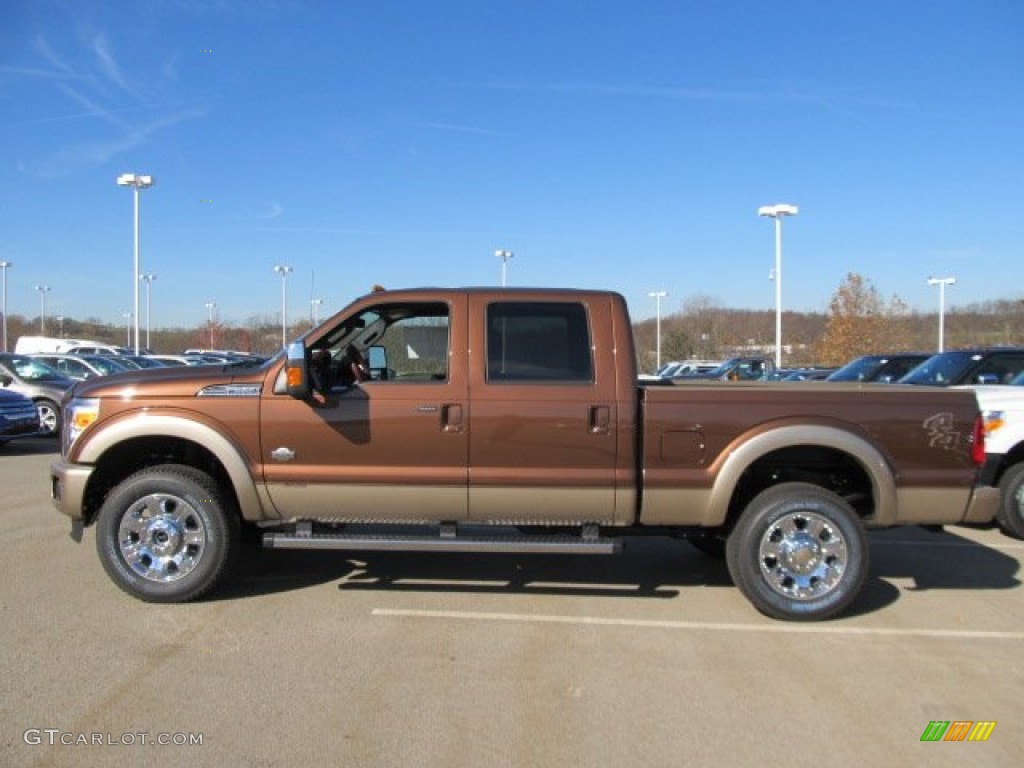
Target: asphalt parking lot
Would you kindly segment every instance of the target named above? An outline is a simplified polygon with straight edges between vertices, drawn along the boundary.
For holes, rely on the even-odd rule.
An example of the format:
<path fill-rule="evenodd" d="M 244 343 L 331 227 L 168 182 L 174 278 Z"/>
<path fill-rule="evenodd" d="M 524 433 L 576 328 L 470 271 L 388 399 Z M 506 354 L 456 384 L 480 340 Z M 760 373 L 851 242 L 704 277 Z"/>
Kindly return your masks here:
<path fill-rule="evenodd" d="M 1018 766 L 1024 753 L 1024 607 L 1020 579 L 1024 544 L 991 529 L 899 530 L 872 534 L 872 571 L 867 589 L 849 616 L 812 625 L 777 623 L 757 614 L 731 584 L 724 565 L 679 542 L 659 539 L 631 541 L 619 558 L 247 551 L 229 588 L 200 603 L 180 606 L 147 605 L 125 596 L 104 576 L 90 530 L 81 545 L 68 539 L 68 522 L 50 506 L 46 480 L 56 441 L 32 439 L 0 448 L 0 545 L 2 555 L 0 646 L 6 669 L 0 683 L 4 766 L 82 766 L 180 764 L 203 766 L 516 766 L 845 765 Z M 920 741 L 932 721 L 996 722 L 986 741 Z"/>

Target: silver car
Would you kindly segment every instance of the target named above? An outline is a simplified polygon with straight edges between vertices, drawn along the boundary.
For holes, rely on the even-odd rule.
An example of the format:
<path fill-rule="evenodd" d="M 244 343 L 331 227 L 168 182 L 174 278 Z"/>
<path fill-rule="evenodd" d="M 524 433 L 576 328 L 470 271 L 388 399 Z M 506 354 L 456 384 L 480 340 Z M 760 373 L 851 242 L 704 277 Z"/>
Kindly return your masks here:
<path fill-rule="evenodd" d="M 130 369 L 121 363 L 117 357 L 100 355 L 54 354 L 33 354 L 31 357 L 49 366 L 68 378 L 78 381 L 125 371 Z"/>
<path fill-rule="evenodd" d="M 23 394 L 30 398 L 35 405 L 39 416 L 41 435 L 57 436 L 60 432 L 61 422 L 61 410 L 60 405 L 64 395 L 75 383 L 49 366 L 29 356 L 6 353 L 0 355 L 0 387 Z"/>

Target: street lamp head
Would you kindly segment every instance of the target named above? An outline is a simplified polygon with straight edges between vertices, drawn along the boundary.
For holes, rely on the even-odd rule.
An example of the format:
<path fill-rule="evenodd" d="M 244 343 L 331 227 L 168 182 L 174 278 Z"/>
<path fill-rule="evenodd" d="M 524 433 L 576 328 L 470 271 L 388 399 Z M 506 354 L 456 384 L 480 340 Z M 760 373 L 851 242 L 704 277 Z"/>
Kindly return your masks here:
<path fill-rule="evenodd" d="M 761 206 L 758 210 L 758 215 L 764 217 L 769 217 L 777 219 L 786 216 L 793 216 L 798 214 L 799 210 L 798 206 L 789 204 L 778 204 L 769 206 Z"/>
<path fill-rule="evenodd" d="M 957 282 L 955 277 L 947 277 L 941 278 L 929 277 L 927 281 L 928 285 L 953 285 Z"/>
<path fill-rule="evenodd" d="M 45 293 L 51 291 L 51 287 L 47 285 L 36 285 L 34 289 L 40 292 Z"/>
<path fill-rule="evenodd" d="M 275 265 L 273 268 L 274 271 L 282 275 L 282 278 L 286 277 L 294 269 L 290 266 L 282 265 Z"/>
<path fill-rule="evenodd" d="M 140 175 L 132 173 L 124 173 L 117 177 L 116 182 L 119 186 L 128 186 L 140 189 L 151 187 L 154 182 L 153 177 L 149 175 Z"/>
<path fill-rule="evenodd" d="M 667 295 L 667 291 L 653 291 L 648 293 L 649 298 L 657 298 L 655 299 L 665 298 Z"/>

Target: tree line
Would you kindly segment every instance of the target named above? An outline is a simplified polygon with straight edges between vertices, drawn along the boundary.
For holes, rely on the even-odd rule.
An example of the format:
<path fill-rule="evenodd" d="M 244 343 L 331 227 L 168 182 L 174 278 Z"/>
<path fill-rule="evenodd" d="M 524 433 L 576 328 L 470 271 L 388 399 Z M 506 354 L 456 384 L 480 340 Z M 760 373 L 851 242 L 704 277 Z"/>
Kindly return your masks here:
<path fill-rule="evenodd" d="M 836 290 L 825 313 L 783 311 L 783 365 L 791 367 L 838 366 L 862 354 L 908 351 L 934 352 L 938 341 L 938 312 L 921 313 L 909 310 L 900 297 L 883 298 L 868 278 L 850 272 Z M 661 361 L 693 358 L 720 359 L 743 354 L 774 354 L 775 314 L 773 310 L 748 310 L 723 307 L 717 298 L 698 294 L 685 299 L 677 312 L 671 312 L 661 318 Z M 149 334 L 152 351 L 174 355 L 188 348 L 229 349 L 270 356 L 282 347 L 280 319 L 273 315 L 255 315 L 240 323 L 208 323 L 186 328 L 153 328 Z M 997 345 L 1024 346 L 1024 299 L 1002 299 L 946 309 L 944 339 L 946 348 Z M 126 327 L 104 323 L 93 317 L 81 321 L 66 317 L 60 320 L 48 317 L 46 334 L 130 346 Z M 652 372 L 656 358 L 656 319 L 633 323 L 639 369 Z M 9 345 L 22 335 L 40 335 L 39 317 L 8 316 Z M 290 340 L 310 329 L 309 319 L 294 321 L 286 331 Z M 145 343 L 145 330 L 141 329 L 143 347 Z"/>
<path fill-rule="evenodd" d="M 856 273 L 849 273 L 834 293 L 826 313 L 782 312 L 784 367 L 839 366 L 863 354 L 903 352 L 936 352 L 938 344 L 938 312 L 912 312 L 897 295 L 887 299 L 881 296 L 870 280 Z M 718 359 L 745 354 L 775 354 L 775 312 L 722 308 L 714 298 L 702 294 L 685 299 L 680 310 L 661 319 L 661 362 L 691 358 Z M 944 347 L 948 349 L 982 346 L 1024 346 L 1024 298 L 988 301 L 946 310 L 944 321 Z M 644 371 L 654 370 L 656 357 L 656 319 L 634 323 L 639 368 Z"/>

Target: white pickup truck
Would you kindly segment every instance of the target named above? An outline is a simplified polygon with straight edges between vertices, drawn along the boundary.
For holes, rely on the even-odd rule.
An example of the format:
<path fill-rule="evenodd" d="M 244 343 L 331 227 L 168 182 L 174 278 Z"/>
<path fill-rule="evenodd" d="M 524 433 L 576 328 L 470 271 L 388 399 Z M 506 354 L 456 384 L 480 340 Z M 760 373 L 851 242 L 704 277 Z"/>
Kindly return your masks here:
<path fill-rule="evenodd" d="M 986 424 L 986 462 L 983 469 L 983 477 L 987 483 L 999 486 L 1002 494 L 997 520 L 1005 533 L 1024 540 L 1024 386 L 970 386 L 975 392 Z"/>

